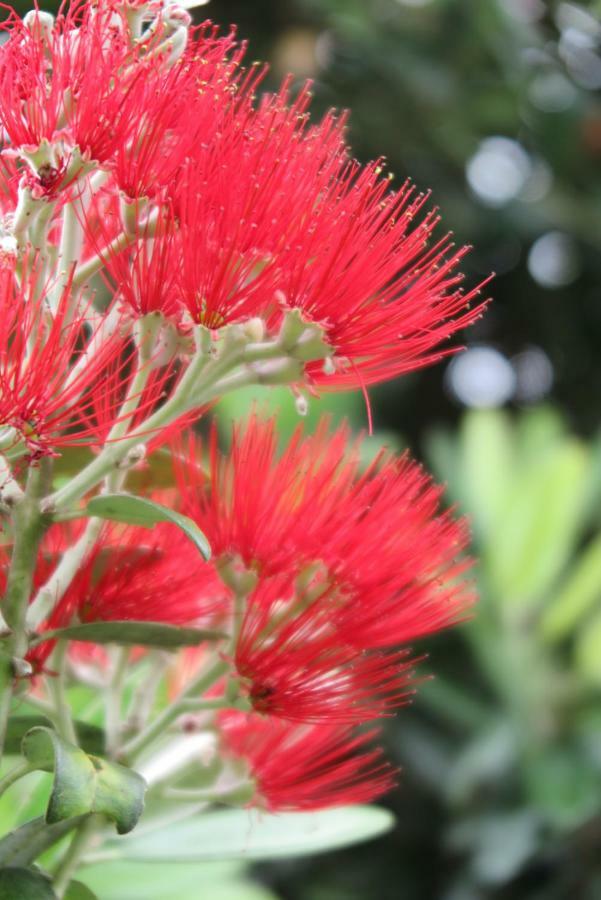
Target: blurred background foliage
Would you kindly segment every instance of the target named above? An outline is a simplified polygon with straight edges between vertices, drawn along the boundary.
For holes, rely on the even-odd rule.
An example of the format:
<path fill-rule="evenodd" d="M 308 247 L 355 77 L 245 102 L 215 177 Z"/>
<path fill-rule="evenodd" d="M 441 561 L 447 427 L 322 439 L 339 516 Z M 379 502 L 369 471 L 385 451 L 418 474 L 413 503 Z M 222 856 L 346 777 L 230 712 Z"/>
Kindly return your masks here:
<path fill-rule="evenodd" d="M 397 829 L 381 841 L 309 860 L 264 864 L 254 870 L 255 886 L 242 886 L 238 870 L 224 874 L 223 898 L 277 897 L 283 900 L 599 900 L 601 892 L 601 444 L 598 437 L 601 370 L 601 1 L 511 0 L 213 0 L 196 10 L 196 17 L 238 23 L 240 36 L 250 39 L 250 57 L 271 63 L 267 85 L 274 88 L 286 73 L 314 80 L 315 112 L 350 107 L 349 143 L 360 160 L 384 156 L 398 183 L 410 176 L 419 190 L 431 190 L 444 222 L 461 243 L 475 244 L 464 269 L 471 284 L 495 270 L 490 312 L 465 337 L 467 352 L 447 364 L 370 391 L 376 430 L 370 445 L 409 446 L 448 486 L 448 499 L 471 516 L 480 601 L 471 622 L 426 644 L 436 679 L 423 684 L 415 704 L 386 725 L 389 756 L 403 769 L 401 788 L 387 801 L 398 817 Z M 311 402 L 308 425 L 324 410 L 363 429 L 368 419 L 360 396 L 338 395 Z M 259 398 L 263 408 L 279 408 L 283 437 L 299 420 L 292 397 L 275 391 Z M 223 424 L 248 409 L 249 394 L 229 398 L 219 411 Z M 223 897 L 209 869 L 195 886 L 209 897 Z"/>
<path fill-rule="evenodd" d="M 465 336 L 467 352 L 446 364 L 370 391 L 375 427 L 370 446 L 410 447 L 448 487 L 448 500 L 471 516 L 480 600 L 473 619 L 456 631 L 427 642 L 428 668 L 436 677 L 423 685 L 414 704 L 386 726 L 387 751 L 403 771 L 400 790 L 387 801 L 399 817 L 396 831 L 375 843 L 305 861 L 264 865 L 255 873 L 283 900 L 593 900 L 601 897 L 601 446 L 598 434 L 601 385 L 601 34 L 601 4 L 520 0 L 214 0 L 197 12 L 224 23 L 237 22 L 254 58 L 270 61 L 270 87 L 289 72 L 314 79 L 315 109 L 350 108 L 349 143 L 360 160 L 384 156 L 399 182 L 410 176 L 419 190 L 431 190 L 445 228 L 455 231 L 457 242 L 474 244 L 465 271 L 471 284 L 494 270 L 493 303 L 484 319 Z M 345 395 L 310 402 L 309 420 L 325 411 L 365 429 L 368 420 L 361 397 Z M 283 437 L 299 422 L 293 401 L 284 391 L 260 398 L 266 409 L 279 408 Z M 231 397 L 220 411 L 223 422 L 248 408 L 249 395 Z"/>

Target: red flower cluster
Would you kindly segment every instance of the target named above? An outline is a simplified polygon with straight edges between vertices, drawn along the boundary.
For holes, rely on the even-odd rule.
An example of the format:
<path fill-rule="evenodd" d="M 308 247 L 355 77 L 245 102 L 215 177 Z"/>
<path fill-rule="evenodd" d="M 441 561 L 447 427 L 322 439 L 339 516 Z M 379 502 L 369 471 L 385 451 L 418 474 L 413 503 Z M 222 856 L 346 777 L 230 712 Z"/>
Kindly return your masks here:
<path fill-rule="evenodd" d="M 358 757 L 351 766 L 346 755 L 363 743 L 347 726 L 387 715 L 413 694 L 413 663 L 400 646 L 461 619 L 474 597 L 465 576 L 470 562 L 461 556 L 468 540 L 464 523 L 439 510 L 441 492 L 407 456 L 397 460 L 383 452 L 365 471 L 360 466 L 360 441 L 350 445 L 345 427 L 329 435 L 326 423 L 305 440 L 299 431 L 278 458 L 275 423 L 252 418 L 244 431 L 235 428 L 230 453 L 222 456 L 217 447 L 216 430 L 212 431 L 208 472 L 201 466 L 201 449 L 192 442 L 186 453 L 179 452 L 178 478 L 182 510 L 196 521 L 212 542 L 217 570 L 234 591 L 250 590 L 239 625 L 234 662 L 243 694 L 259 716 L 236 717 L 234 730 L 223 733 L 226 746 L 233 734 L 232 752 L 247 756 L 264 803 L 272 808 L 293 805 L 293 795 L 280 796 L 280 783 L 273 780 L 276 772 L 288 771 L 296 756 L 296 777 L 309 760 L 308 740 L 327 755 L 333 793 L 314 805 L 339 802 L 340 777 L 348 789 L 377 793 L 390 778 L 388 770 L 369 768 L 375 757 Z M 311 805 L 310 794 L 298 800 L 299 807 Z M 265 749 L 273 737 L 272 756 Z"/>
<path fill-rule="evenodd" d="M 345 145 L 345 117 L 330 112 L 316 125 L 309 120 L 310 86 L 294 93 L 288 80 L 277 93 L 256 98 L 264 69 L 242 65 L 245 47 L 208 22 L 191 28 L 189 14 L 173 5 L 78 1 L 60 9 L 56 21 L 41 11 L 7 17 L 0 61 L 0 119 L 3 135 L 0 195 L 0 447 L 32 464 L 76 444 L 105 445 L 65 499 L 60 489 L 42 501 L 45 515 L 68 512 L 104 479 L 109 492 L 144 455 L 135 442 L 159 444 L 243 377 L 269 383 L 270 373 L 314 390 L 363 387 L 431 363 L 447 352 L 443 342 L 481 315 L 477 289 L 463 291 L 458 266 L 466 251 L 433 236 L 439 219 L 408 183 L 393 191 L 379 161 L 361 168 Z M 217 689 L 238 705 L 219 719 L 223 752 L 245 765 L 256 786 L 255 801 L 271 809 L 306 809 L 370 799 L 389 788 L 394 775 L 377 750 L 367 749 L 375 730 L 356 731 L 358 725 L 390 714 L 413 693 L 414 674 L 407 643 L 460 620 L 471 602 L 464 523 L 440 510 L 441 492 L 406 455 L 398 460 L 383 452 L 364 469 L 360 445 L 344 427 L 331 434 L 324 422 L 310 438 L 299 432 L 278 456 L 276 426 L 252 416 L 246 429 L 235 429 L 229 455 L 220 453 L 215 427 L 208 438 L 208 471 L 202 442 L 180 440 L 174 448 L 178 510 L 196 521 L 211 543 L 214 561 L 206 566 L 186 538 L 166 523 L 153 531 L 107 525 L 70 582 L 60 586 L 46 629 L 77 621 L 134 619 L 232 629 L 231 646 L 221 652 L 232 673 Z M 81 536 L 80 530 L 55 522 L 43 540 L 33 582 L 34 593 L 56 574 L 61 554 Z M 49 641 L 36 645 L 29 658 L 40 672 L 52 647 Z M 8 560 L 0 561 L 0 583 L 6 579 Z"/>

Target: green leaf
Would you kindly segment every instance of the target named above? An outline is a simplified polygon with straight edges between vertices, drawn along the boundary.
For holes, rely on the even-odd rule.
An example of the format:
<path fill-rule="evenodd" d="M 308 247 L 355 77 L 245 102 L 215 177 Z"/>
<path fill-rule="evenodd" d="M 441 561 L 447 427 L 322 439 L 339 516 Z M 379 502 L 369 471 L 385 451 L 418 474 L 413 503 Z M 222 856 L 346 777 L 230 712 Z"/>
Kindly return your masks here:
<path fill-rule="evenodd" d="M 180 528 L 196 546 L 205 560 L 209 560 L 211 555 L 211 549 L 207 538 L 192 519 L 177 512 L 148 499 L 125 493 L 119 494 L 103 494 L 93 498 L 87 503 L 87 511 L 90 515 L 114 521 L 151 528 L 159 522 L 169 522 Z"/>
<path fill-rule="evenodd" d="M 36 870 L 16 867 L 8 867 L 0 870 L 0 900 L 56 900 L 56 895 L 48 878 Z"/>
<path fill-rule="evenodd" d="M 222 640 L 228 636 L 222 632 L 191 628 L 182 628 L 162 623 L 124 620 L 87 623 L 75 625 L 44 633 L 40 636 L 44 641 L 50 638 L 56 638 L 97 643 L 116 643 L 122 645 L 141 645 L 169 649 L 175 649 L 186 646 L 196 646 L 205 641 Z"/>
<path fill-rule="evenodd" d="M 102 900 L 164 900 L 171 897 L 180 900 L 200 900 L 205 897 L 214 900 L 276 900 L 275 895 L 265 887 L 244 878 L 244 871 L 238 863 L 168 863 L 155 866 L 145 863 L 118 860 L 93 864 L 80 870 L 78 877 L 91 887 Z"/>
<path fill-rule="evenodd" d="M 597 686 L 601 686 L 601 615 L 597 615 L 592 621 L 587 622 L 579 634 L 575 647 L 575 659 L 578 673 L 589 682 Z"/>
<path fill-rule="evenodd" d="M 64 896 L 64 900 L 98 900 L 97 895 L 92 892 L 86 885 L 79 881 L 71 881 Z"/>
<path fill-rule="evenodd" d="M 53 728 L 52 723 L 47 717 L 39 715 L 10 716 L 8 723 L 5 746 L 5 753 L 10 754 L 20 754 L 23 737 L 28 731 L 35 727 Z M 99 727 L 88 723 L 76 721 L 74 723 L 80 747 L 87 752 L 102 754 L 105 748 L 105 735 L 103 730 Z"/>
<path fill-rule="evenodd" d="M 41 817 L 26 823 L 0 840 L 0 866 L 6 863 L 10 863 L 17 866 L 26 865 L 35 860 L 45 850 L 60 840 L 83 821 L 84 816 L 79 816 L 50 825 Z"/>
<path fill-rule="evenodd" d="M 311 813 L 292 813 L 252 815 L 248 810 L 232 810 L 207 814 L 145 832 L 143 837 L 135 835 L 118 843 L 108 843 L 107 849 L 115 849 L 115 857 L 151 862 L 188 862 L 227 859 L 267 860 L 277 857 L 292 857 L 324 852 L 374 838 L 390 830 L 394 823 L 394 816 L 387 810 L 368 806 L 354 806 Z"/>
<path fill-rule="evenodd" d="M 584 446 L 575 440 L 566 440 L 541 460 L 539 465 L 527 467 L 513 483 L 506 497 L 505 506 L 487 543 L 484 556 L 492 586 L 504 604 L 524 607 L 530 602 L 542 599 L 569 560 L 583 525 L 583 512 L 590 458 Z"/>
<path fill-rule="evenodd" d="M 481 539 L 488 539 L 502 512 L 507 492 L 514 476 L 515 461 L 514 456 L 513 435 L 507 414 L 503 410 L 472 410 L 465 415 L 461 429 L 461 437 L 464 495 L 464 510 L 469 511 L 476 536 Z"/>
<path fill-rule="evenodd" d="M 76 816 L 94 812 L 103 813 L 115 821 L 119 833 L 123 835 L 135 827 L 143 809 L 145 786 L 144 779 L 137 773 L 125 767 L 95 756 L 89 756 L 77 747 L 65 741 L 51 729 L 37 727 L 25 734 L 22 747 L 23 754 L 34 767 L 54 774 L 53 788 L 46 815 L 46 821 L 51 824 Z"/>
<path fill-rule="evenodd" d="M 557 595 L 546 607 L 541 623 L 543 636 L 550 641 L 560 640 L 569 635 L 581 620 L 601 598 L 601 535 L 598 535 L 588 546 L 576 561 Z"/>

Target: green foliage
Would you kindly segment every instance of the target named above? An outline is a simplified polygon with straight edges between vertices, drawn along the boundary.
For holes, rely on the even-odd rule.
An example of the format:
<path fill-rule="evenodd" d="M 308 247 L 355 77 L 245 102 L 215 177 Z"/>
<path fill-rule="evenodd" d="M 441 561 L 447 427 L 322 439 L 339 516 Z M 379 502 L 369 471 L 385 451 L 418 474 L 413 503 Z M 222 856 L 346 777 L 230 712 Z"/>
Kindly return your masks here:
<path fill-rule="evenodd" d="M 56 895 L 48 878 L 35 870 L 16 867 L 10 867 L 0 870 L 0 900 L 49 900 L 56 900 Z"/>
<path fill-rule="evenodd" d="M 252 814 L 241 809 L 210 813 L 170 825 L 163 825 L 152 831 L 146 829 L 143 836 L 133 834 L 129 839 L 107 843 L 107 854 L 114 857 L 149 862 L 198 862 L 222 859 L 238 859 L 255 860 L 301 856 L 328 851 L 379 836 L 393 827 L 394 819 L 390 812 L 376 807 L 356 806 L 309 813 Z"/>
<path fill-rule="evenodd" d="M 23 754 L 33 768 L 54 773 L 53 787 L 46 815 L 46 822 L 51 825 L 78 816 L 94 813 L 102 813 L 114 821 L 119 834 L 125 834 L 134 828 L 142 812 L 146 786 L 143 778 L 135 772 L 123 766 L 86 753 L 63 739 L 53 730 L 43 727 L 35 727 L 24 736 L 22 747 Z"/>
<path fill-rule="evenodd" d="M 211 549 L 206 537 L 192 519 L 174 510 L 143 497 L 123 493 L 121 494 L 103 494 L 93 498 L 87 503 L 87 511 L 90 516 L 95 516 L 113 521 L 150 528 L 154 527 L 158 522 L 166 522 L 177 525 L 195 545 L 205 560 L 209 560 L 211 555 Z"/>
<path fill-rule="evenodd" d="M 38 715 L 14 715 L 9 718 L 4 750 L 8 754 L 16 754 L 21 753 L 22 741 L 26 733 L 34 727 L 52 728 L 52 723 L 46 716 Z M 105 736 L 102 728 L 87 722 L 76 721 L 73 723 L 77 734 L 79 747 L 89 753 L 102 754 L 105 748 Z"/>

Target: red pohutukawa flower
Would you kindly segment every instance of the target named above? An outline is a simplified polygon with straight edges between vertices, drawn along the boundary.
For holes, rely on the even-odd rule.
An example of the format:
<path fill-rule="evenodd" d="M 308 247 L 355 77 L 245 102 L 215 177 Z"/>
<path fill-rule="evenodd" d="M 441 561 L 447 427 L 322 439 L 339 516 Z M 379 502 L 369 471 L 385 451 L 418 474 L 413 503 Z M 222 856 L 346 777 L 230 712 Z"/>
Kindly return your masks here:
<path fill-rule="evenodd" d="M 23 22 L 14 12 L 1 27 L 9 36 L 3 48 L 0 64 L 0 120 L 12 145 L 37 147 L 44 138 L 49 142 L 62 137 L 72 146 L 78 146 L 84 157 L 105 162 L 127 138 L 132 125 L 129 112 L 124 106 L 124 101 L 141 76 L 140 72 L 125 73 L 121 71 L 132 55 L 119 13 L 109 5 L 92 6 L 84 2 L 77 2 L 62 10 L 52 28 L 47 15 L 32 14 Z"/>
<path fill-rule="evenodd" d="M 392 649 L 458 621 L 472 600 L 471 586 L 464 578 L 470 563 L 460 557 L 467 541 L 465 525 L 439 510 L 440 492 L 414 463 L 382 454 L 363 472 L 360 466 L 360 441 L 349 447 L 346 427 L 330 435 L 325 424 L 304 441 L 299 430 L 278 459 L 274 421 L 262 422 L 254 415 L 244 431 L 235 428 L 229 456 L 220 455 L 213 430 L 208 473 L 201 468 L 198 447 L 177 464 L 183 510 L 197 522 L 212 544 L 219 571 L 233 568 L 235 578 L 244 568 L 260 580 L 248 599 L 235 652 L 235 666 L 254 709 L 288 719 L 312 722 L 331 720 L 360 721 L 383 715 L 406 700 L 412 690 L 411 663 Z"/>
<path fill-rule="evenodd" d="M 13 264 L 0 269 L 0 427 L 14 429 L 15 443 L 23 442 L 34 456 L 51 454 L 61 446 L 94 442 L 96 434 L 81 417 L 89 400 L 88 393 L 91 388 L 102 390 L 113 362 L 123 351 L 123 341 L 116 332 L 100 340 L 100 330 L 89 339 L 96 345 L 96 353 L 88 357 L 82 347 L 84 323 L 91 324 L 84 312 L 71 314 L 70 280 L 52 304 L 53 284 L 40 287 L 41 271 L 35 263 L 18 285 Z M 110 411 L 111 422 L 118 418 L 118 411 L 114 409 Z M 97 316 L 94 328 L 99 329 L 100 320 Z M 118 371 L 124 372 L 125 362 Z"/>
<path fill-rule="evenodd" d="M 188 538 L 172 525 L 159 523 L 153 530 L 137 527 L 120 527 L 107 525 L 42 630 L 64 627 L 75 622 L 122 621 L 126 620 L 161 622 L 173 625 L 205 624 L 216 614 L 228 608 L 229 592 L 219 579 L 214 569 L 206 564 Z M 52 573 L 62 554 L 80 530 L 67 525 L 54 525 L 45 537 L 34 579 L 34 590 L 41 586 Z M 38 670 L 52 650 L 53 642 L 45 641 L 35 647 L 28 658 Z M 4 567 L 0 566 L 0 586 L 5 579 Z"/>
<path fill-rule="evenodd" d="M 347 597 L 359 596 L 362 603 L 353 609 L 352 621 L 359 619 L 370 635 L 368 646 L 389 646 L 408 641 L 457 621 L 473 599 L 470 583 L 464 578 L 470 562 L 461 557 L 469 539 L 465 523 L 440 510 L 441 492 L 419 466 L 405 456 L 398 459 L 383 451 L 365 470 L 361 466 L 361 441 L 349 444 L 350 432 L 345 426 L 331 433 L 325 420 L 314 434 L 304 438 L 300 427 L 285 449 L 278 455 L 276 420 L 263 421 L 254 414 L 245 428 L 234 428 L 230 450 L 226 455 L 218 450 L 216 427 L 211 432 L 208 472 L 201 464 L 201 447 L 192 439 L 185 454 L 178 448 L 176 466 L 183 510 L 194 519 L 209 538 L 216 559 L 237 558 L 263 578 L 286 572 L 298 573 L 323 593 L 333 588 Z M 342 623 L 352 643 L 353 626 Z"/>
<path fill-rule="evenodd" d="M 396 772 L 384 761 L 381 749 L 372 749 L 368 746 L 377 734 L 377 729 L 358 734 L 346 725 L 318 725 L 306 726 L 281 722 L 254 715 L 247 716 L 241 713 L 227 713 L 220 716 L 220 729 L 223 748 L 226 755 L 243 762 L 255 784 L 255 793 L 252 804 L 270 811 L 310 810 L 371 801 L 394 787 Z"/>
<path fill-rule="evenodd" d="M 482 314 L 478 288 L 463 288 L 459 266 L 466 252 L 436 233 L 439 215 L 408 183 L 393 191 L 379 161 L 360 167 L 345 145 L 346 115 L 330 111 L 316 124 L 309 119 L 310 85 L 294 92 L 289 78 L 273 93 L 256 99 L 266 68 L 242 63 L 246 46 L 208 22 L 192 28 L 190 13 L 170 3 L 75 0 L 61 5 L 56 19 L 36 9 L 21 20 L 12 12 L 0 28 L 5 38 L 0 55 L 0 442 L 3 473 L 0 495 L 17 564 L 11 569 L 9 547 L 0 546 L 0 586 L 8 595 L 7 616 L 17 649 L 37 630 L 27 656 L 36 674 L 52 672 L 53 630 L 75 622 L 136 621 L 217 628 L 216 640 L 188 650 L 174 707 L 153 722 L 154 675 L 138 721 L 119 723 L 121 666 L 112 673 L 106 733 L 113 760 L 145 752 L 157 731 L 186 711 L 189 728 L 209 729 L 208 742 L 230 760 L 221 775 L 242 769 L 255 785 L 254 805 L 270 810 L 307 810 L 371 800 L 392 786 L 396 774 L 357 726 L 388 715 L 411 699 L 416 681 L 409 643 L 463 619 L 472 601 L 465 522 L 441 507 L 441 491 L 407 454 L 397 458 L 385 451 L 364 465 L 361 440 L 325 421 L 306 438 L 300 428 L 280 453 L 276 424 L 253 413 L 246 426 L 234 428 L 229 453 L 220 452 L 215 423 L 207 439 L 175 437 L 224 393 L 242 384 L 287 384 L 296 392 L 369 386 L 432 363 L 450 351 L 446 342 Z M 64 484 L 47 488 L 53 465 L 43 462 L 48 479 L 21 479 L 23 469 L 81 443 L 92 447 L 90 463 Z M 144 456 L 169 441 L 176 481 L 160 495 Z M 214 556 L 206 562 L 161 503 L 191 518 L 207 537 Z M 93 493 L 112 501 L 118 525 L 89 520 Z M 31 548 L 19 544 L 17 508 L 31 521 Z M 151 504 L 113 493 L 140 486 Z M 55 654 L 62 682 L 74 657 Z M 142 512 L 160 523 L 152 530 L 136 527 Z M 95 650 L 101 668 L 111 653 Z"/>
<path fill-rule="evenodd" d="M 245 692 L 256 711 L 289 720 L 305 722 L 360 722 L 390 714 L 392 710 L 406 703 L 413 693 L 413 662 L 406 660 L 406 652 L 396 653 L 366 652 L 368 645 L 362 648 L 360 621 L 352 644 L 346 641 L 336 625 L 341 609 L 352 616 L 356 603 L 332 591 L 312 599 L 312 587 L 290 594 L 289 579 L 276 579 L 263 585 L 248 598 L 235 653 L 235 664 Z"/>

